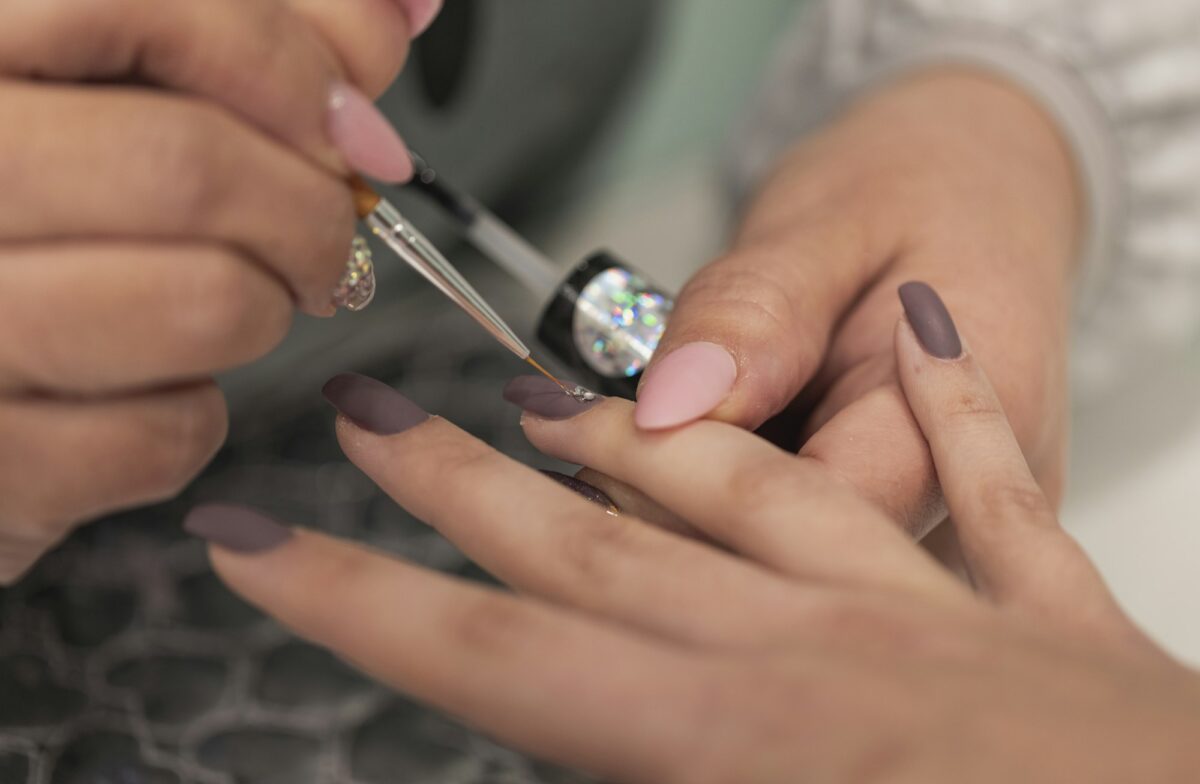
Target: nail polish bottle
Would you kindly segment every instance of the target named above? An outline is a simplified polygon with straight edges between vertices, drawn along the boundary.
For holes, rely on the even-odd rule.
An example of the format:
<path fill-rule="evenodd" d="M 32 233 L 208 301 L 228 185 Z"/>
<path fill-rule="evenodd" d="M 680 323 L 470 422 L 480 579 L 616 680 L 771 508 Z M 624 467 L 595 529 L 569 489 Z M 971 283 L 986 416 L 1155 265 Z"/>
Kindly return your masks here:
<path fill-rule="evenodd" d="M 605 395 L 634 398 L 641 374 L 658 346 L 674 304 L 674 298 L 655 286 L 646 276 L 608 251 L 597 251 L 574 268 L 563 281 L 559 267 L 471 196 L 452 187 L 422 156 L 412 153 L 416 173 L 409 186 L 425 196 L 462 227 L 469 242 L 515 277 L 538 297 L 551 296 L 539 320 L 537 334 L 540 341 L 572 374 L 572 380 Z"/>
<path fill-rule="evenodd" d="M 674 299 L 651 283 L 644 275 L 609 252 L 600 250 L 576 266 L 560 285 L 539 319 L 537 337 L 558 360 L 574 372 L 575 380 L 607 395 L 633 398 L 643 371 L 656 349 L 669 319 Z"/>

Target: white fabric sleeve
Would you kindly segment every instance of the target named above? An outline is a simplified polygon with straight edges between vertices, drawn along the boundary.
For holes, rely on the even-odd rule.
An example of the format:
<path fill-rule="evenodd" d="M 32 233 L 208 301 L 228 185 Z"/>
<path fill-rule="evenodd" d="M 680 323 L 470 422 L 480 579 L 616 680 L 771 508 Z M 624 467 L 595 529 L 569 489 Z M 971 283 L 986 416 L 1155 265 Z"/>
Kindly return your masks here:
<path fill-rule="evenodd" d="M 1074 372 L 1085 389 L 1100 390 L 1152 360 L 1157 350 L 1170 352 L 1200 332 L 1200 77 L 1200 0 L 825 0 L 808 5 L 789 34 L 737 139 L 730 169 L 740 196 L 748 192 L 783 150 L 808 131 L 826 121 L 865 87 L 906 69 L 938 63 L 967 64 L 992 70 L 1024 88 L 1056 119 L 1075 156 L 1089 205 L 1080 275 Z"/>

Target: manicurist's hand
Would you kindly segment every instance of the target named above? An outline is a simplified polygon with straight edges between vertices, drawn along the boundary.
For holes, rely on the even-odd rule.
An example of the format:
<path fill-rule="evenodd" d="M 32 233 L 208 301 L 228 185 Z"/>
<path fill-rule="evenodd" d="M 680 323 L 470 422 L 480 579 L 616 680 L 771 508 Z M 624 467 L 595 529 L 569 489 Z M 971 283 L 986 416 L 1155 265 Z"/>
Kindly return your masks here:
<path fill-rule="evenodd" d="M 1055 502 L 1061 490 L 1064 443 L 1066 319 L 1081 211 L 1070 157 L 1052 122 L 1021 92 L 991 77 L 964 72 L 932 71 L 869 93 L 828 128 L 798 144 L 779 164 L 751 203 L 730 252 L 698 273 L 683 290 L 667 331 L 639 390 L 636 420 L 641 428 L 657 431 L 705 416 L 752 429 L 772 420 L 763 433 L 830 468 L 917 536 L 945 516 L 928 450 L 900 390 L 888 327 L 897 317 L 896 286 L 908 279 L 932 281 L 975 339 L 975 353 L 985 361 L 1035 477 Z"/>
<path fill-rule="evenodd" d="M 1152 646 L 1118 609 L 1086 557 L 1063 531 L 1028 468 L 992 387 L 931 290 L 915 283 L 905 289 L 909 321 L 890 325 L 898 377 L 933 457 L 979 596 L 951 577 L 873 504 L 862 499 L 824 462 L 782 450 L 735 426 L 707 421 L 656 434 L 636 428 L 631 404 L 617 399 L 582 407 L 548 384 L 523 381 L 509 391 L 527 410 L 523 425 L 534 443 L 550 454 L 588 464 L 645 494 L 722 546 L 714 547 L 612 511 L 593 491 L 585 498 L 500 454 L 380 384 L 358 376 L 334 379 L 325 394 L 342 411 L 337 432 L 349 457 L 393 496 L 518 592 L 510 594 L 466 583 L 315 532 L 291 529 L 240 507 L 206 507 L 195 510 L 186 527 L 211 541 L 214 566 L 231 587 L 303 635 L 331 648 L 377 677 L 527 751 L 622 781 L 668 784 L 832 782 L 1063 782 L 1188 781 L 1200 764 L 1194 740 L 1200 730 L 1200 680 Z"/>
<path fill-rule="evenodd" d="M 254 360 L 282 339 L 296 307 L 311 314 L 331 313 L 331 292 L 345 269 L 355 216 L 344 178 L 352 168 L 383 179 L 405 179 L 411 167 L 402 143 L 373 109 L 366 94 L 380 91 L 394 77 L 406 54 L 410 37 L 433 18 L 434 0 L 6 0 L 0 4 L 0 583 L 12 580 L 76 523 L 107 511 L 169 496 L 203 466 L 224 437 L 226 413 L 212 374 Z"/>

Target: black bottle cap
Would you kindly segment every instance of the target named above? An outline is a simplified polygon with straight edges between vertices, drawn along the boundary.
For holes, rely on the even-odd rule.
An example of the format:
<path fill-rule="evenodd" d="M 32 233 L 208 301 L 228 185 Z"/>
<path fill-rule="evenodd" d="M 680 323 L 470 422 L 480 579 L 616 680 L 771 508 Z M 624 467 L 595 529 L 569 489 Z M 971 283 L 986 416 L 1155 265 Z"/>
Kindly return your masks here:
<path fill-rule="evenodd" d="M 538 338 L 556 358 L 573 372 L 573 380 L 606 395 L 633 398 L 643 369 L 651 357 L 669 317 L 674 301 L 648 281 L 642 274 L 607 251 L 598 251 L 576 266 L 558 290 L 539 320 Z"/>

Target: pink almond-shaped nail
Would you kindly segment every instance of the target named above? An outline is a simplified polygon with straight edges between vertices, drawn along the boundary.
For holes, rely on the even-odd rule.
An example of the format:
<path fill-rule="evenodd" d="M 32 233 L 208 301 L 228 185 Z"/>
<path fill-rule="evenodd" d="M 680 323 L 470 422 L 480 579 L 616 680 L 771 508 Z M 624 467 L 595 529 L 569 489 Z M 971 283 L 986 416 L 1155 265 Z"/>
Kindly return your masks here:
<path fill-rule="evenodd" d="M 442 0 L 395 0 L 408 18 L 412 37 L 416 37 L 423 33 L 432 23 L 438 14 L 442 6 Z"/>
<path fill-rule="evenodd" d="M 721 346 L 706 342 L 693 342 L 676 349 L 650 369 L 639 391 L 635 409 L 635 423 L 639 428 L 653 430 L 675 427 L 702 417 L 711 411 L 726 398 L 733 386 L 737 375 L 737 365 L 731 354 Z"/>
<path fill-rule="evenodd" d="M 386 118 L 362 92 L 347 83 L 339 82 L 331 89 L 328 106 L 328 125 L 330 137 L 351 169 L 372 178 L 389 183 L 402 183 L 412 178 L 414 167 L 406 144 Z"/>

